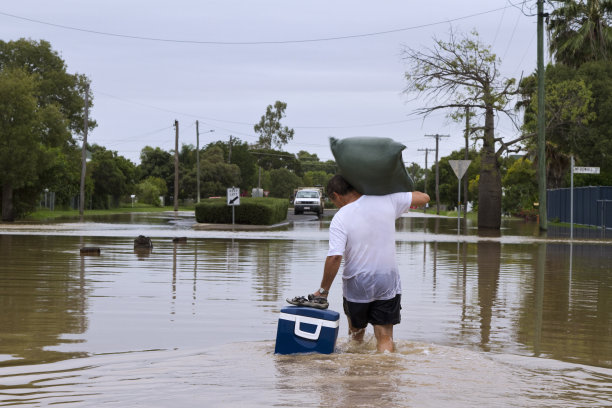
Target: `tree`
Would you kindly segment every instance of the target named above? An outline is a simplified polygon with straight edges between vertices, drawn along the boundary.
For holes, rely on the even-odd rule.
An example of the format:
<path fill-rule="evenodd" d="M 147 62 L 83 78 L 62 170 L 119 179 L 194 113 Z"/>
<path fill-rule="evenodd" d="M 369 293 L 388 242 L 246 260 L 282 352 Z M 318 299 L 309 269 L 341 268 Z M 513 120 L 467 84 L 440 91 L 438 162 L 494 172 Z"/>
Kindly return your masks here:
<path fill-rule="evenodd" d="M 526 158 L 518 158 L 509 168 L 502 181 L 504 186 L 503 211 L 515 215 L 519 213 L 523 210 L 531 210 L 534 208 L 533 203 L 537 201 L 538 193 L 537 183 L 535 183 L 536 175 L 536 171 L 532 162 Z"/>
<path fill-rule="evenodd" d="M 420 191 L 424 191 L 424 184 L 426 169 L 421 168 L 418 163 L 412 162 L 406 169 L 412 180 L 414 182 L 415 190 Z"/>
<path fill-rule="evenodd" d="M 237 165 L 226 163 L 223 156 L 223 150 L 218 146 L 211 146 L 200 156 L 201 174 L 201 194 L 205 197 L 225 195 L 228 187 L 240 185 L 240 170 Z M 185 184 L 192 183 L 189 191 L 196 191 L 195 171 L 190 174 L 186 174 Z M 188 188 L 187 184 L 184 188 Z"/>
<path fill-rule="evenodd" d="M 323 171 L 308 171 L 304 173 L 302 180 L 303 186 L 321 186 L 325 188 L 328 182 L 333 176 L 333 174 L 327 173 Z"/>
<path fill-rule="evenodd" d="M 145 179 L 138 184 L 135 189 L 136 190 L 136 194 L 139 200 L 145 203 L 157 206 L 161 206 L 160 196 L 164 196 L 167 192 L 167 188 L 166 184 L 164 180 L 158 177 L 154 177 L 150 176 Z"/>
<path fill-rule="evenodd" d="M 0 42 L 0 69 L 3 85 L 1 101 L 2 131 L 0 146 L 3 170 L 1 177 L 3 195 L 2 204 L 3 220 L 10 220 L 33 209 L 43 188 L 49 187 L 50 168 L 55 166 L 55 170 L 72 168 L 72 165 L 56 167 L 59 162 L 75 159 L 70 152 L 76 144 L 71 133 L 82 133 L 84 122 L 84 104 L 83 97 L 88 79 L 84 76 L 67 72 L 65 63 L 47 42 L 21 39 L 16 41 Z M 93 129 L 96 125 L 95 121 L 89 120 L 89 128 Z M 72 177 L 65 177 L 63 181 L 68 182 Z"/>
<path fill-rule="evenodd" d="M 273 146 L 279 149 L 293 139 L 294 134 L 294 130 L 280 124 L 280 120 L 285 117 L 285 111 L 287 107 L 286 103 L 280 101 L 276 101 L 274 106 L 270 105 L 266 108 L 266 113 L 261 118 L 260 122 L 254 126 L 254 131 L 259 134 L 258 146 L 265 149 L 271 149 Z"/>
<path fill-rule="evenodd" d="M 134 192 L 136 166 L 127 159 L 122 156 L 118 155 L 116 151 L 108 150 L 104 147 L 93 144 L 91 147 L 92 155 L 92 159 L 88 170 L 94 182 L 94 191 L 92 199 L 94 208 L 106 208 L 115 207 L 119 205 L 121 197 Z"/>
<path fill-rule="evenodd" d="M 158 147 L 154 148 L 146 145 L 141 151 L 140 158 L 141 162 L 139 166 L 139 171 L 141 180 L 151 177 L 160 178 L 165 181 L 167 187 L 167 191 L 173 191 L 174 181 L 174 162 L 173 155 Z M 164 195 L 168 201 L 169 199 L 166 192 Z"/>
<path fill-rule="evenodd" d="M 300 178 L 292 172 L 283 168 L 278 169 L 274 169 L 269 172 L 270 182 L 269 190 L 272 197 L 283 198 L 289 199 L 293 193 L 294 189 L 300 186 L 301 182 Z"/>
<path fill-rule="evenodd" d="M 297 157 L 300 163 L 301 170 L 304 172 L 315 171 L 322 171 L 332 175 L 336 173 L 337 167 L 335 161 L 329 160 L 325 162 L 321 162 L 317 154 L 312 154 L 306 151 L 298 151 Z"/>
<path fill-rule="evenodd" d="M 609 60 L 612 56 L 612 0 L 552 0 L 552 3 L 561 4 L 550 13 L 550 20 L 547 28 L 550 36 L 549 50 L 557 62 L 568 66 L 577 67 L 587 61 Z"/>
<path fill-rule="evenodd" d="M 217 146 L 223 149 L 224 158 L 228 163 L 237 165 L 240 170 L 240 176 L 241 180 L 238 186 L 243 190 L 249 190 L 257 184 L 257 158 L 250 150 L 248 143 L 242 141 L 238 138 L 231 136 L 231 158 L 230 155 L 230 142 L 220 141 L 213 142 L 206 147 L 207 150 L 212 146 Z"/>
<path fill-rule="evenodd" d="M 34 92 L 36 87 L 35 79 L 21 70 L 10 69 L 0 71 L 0 181 L 2 185 L 2 221 L 10 221 L 14 220 L 13 203 L 13 191 L 26 186 L 37 179 L 38 175 L 36 169 L 44 154 L 39 137 L 33 137 L 38 135 L 41 127 L 41 120 Z"/>
<path fill-rule="evenodd" d="M 546 70 L 546 153 L 547 187 L 552 188 L 567 186 L 570 163 L 570 156 L 574 155 L 578 163 L 589 166 L 601 166 L 601 174 L 593 183 L 604 185 L 612 181 L 612 164 L 608 158 L 612 155 L 612 118 L 609 114 L 612 104 L 612 61 L 594 61 L 584 63 L 578 69 L 562 65 L 549 65 Z M 535 132 L 535 116 L 537 112 L 535 78 L 535 74 L 522 80 L 520 88 L 522 96 L 520 103 L 525 109 L 524 123 L 523 127 L 525 132 Z M 534 152 L 536 147 L 528 142 L 526 146 L 533 161 L 537 162 Z"/>
<path fill-rule="evenodd" d="M 464 160 L 464 149 L 451 152 L 448 156 L 440 158 L 439 163 L 439 180 L 440 202 L 448 204 L 449 207 L 457 207 L 457 199 L 458 179 L 455 174 L 450 165 L 449 160 Z M 476 178 L 480 171 L 480 156 L 473 150 L 469 150 L 468 156 L 471 163 L 463 177 L 467 178 L 469 184 Z M 429 176 L 427 190 L 432 192 L 435 188 L 435 178 Z M 431 175 L 435 170 L 435 165 L 431 165 L 433 167 L 429 170 Z M 462 183 L 462 201 L 465 197 Z M 475 196 L 471 196 L 474 202 Z"/>
<path fill-rule="evenodd" d="M 404 51 L 409 67 L 405 75 L 408 83 L 405 92 L 425 96 L 425 107 L 415 110 L 424 116 L 441 109 L 451 110 L 455 118 L 462 119 L 466 107 L 470 108 L 471 112 L 482 111 L 484 124 L 471 128 L 479 133 L 473 134 L 482 141 L 479 195 L 478 227 L 499 229 L 501 224 L 501 204 L 502 192 L 501 188 L 500 157 L 505 151 L 519 151 L 514 145 L 527 137 L 522 135 L 512 141 L 505 141 L 494 134 L 496 113 L 502 113 L 514 121 L 514 115 L 508 109 L 509 101 L 516 92 L 514 79 L 501 79 L 498 67 L 500 61 L 491 51 L 490 47 L 484 45 L 479 41 L 477 33 L 459 39 L 451 32 L 449 42 L 434 39 L 434 48 L 423 51 L 408 48 Z"/>
<path fill-rule="evenodd" d="M 297 176 L 302 176 L 303 174 L 301 166 L 301 162 L 297 159 L 295 155 L 284 151 L 269 149 L 252 149 L 251 152 L 257 159 L 257 163 L 264 170 L 268 171 L 268 170 L 284 168 L 294 172 Z"/>

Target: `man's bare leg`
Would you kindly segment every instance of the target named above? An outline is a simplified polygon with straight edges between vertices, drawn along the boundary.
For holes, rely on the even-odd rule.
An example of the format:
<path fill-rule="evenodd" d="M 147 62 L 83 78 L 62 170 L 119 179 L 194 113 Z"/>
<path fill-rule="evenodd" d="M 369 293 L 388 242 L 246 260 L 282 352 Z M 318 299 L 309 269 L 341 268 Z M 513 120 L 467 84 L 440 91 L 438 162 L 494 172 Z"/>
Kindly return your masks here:
<path fill-rule="evenodd" d="M 374 333 L 377 341 L 377 351 L 382 352 L 387 351 L 392 352 L 394 351 L 393 336 L 393 325 L 373 325 L 374 329 Z"/>
<path fill-rule="evenodd" d="M 349 335 L 352 340 L 359 342 L 363 342 L 364 336 L 366 330 L 365 328 L 359 329 L 352 326 L 350 318 L 347 318 L 349 329 Z"/>

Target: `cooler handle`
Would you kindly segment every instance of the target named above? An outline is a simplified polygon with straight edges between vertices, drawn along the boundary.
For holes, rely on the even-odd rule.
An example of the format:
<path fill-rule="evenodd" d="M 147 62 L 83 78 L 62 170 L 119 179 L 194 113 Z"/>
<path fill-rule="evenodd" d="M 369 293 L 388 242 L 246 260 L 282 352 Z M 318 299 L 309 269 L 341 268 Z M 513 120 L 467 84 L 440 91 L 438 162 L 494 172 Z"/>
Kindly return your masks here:
<path fill-rule="evenodd" d="M 302 320 L 301 316 L 295 316 L 295 321 L 294 332 L 297 336 L 311 340 L 318 340 L 320 333 L 322 325 L 321 321 L 318 318 L 316 322 L 312 321 L 316 319 L 311 319 L 305 318 L 307 319 Z M 314 333 L 307 332 L 300 329 L 300 325 L 303 321 L 308 324 L 313 324 L 317 326 Z"/>

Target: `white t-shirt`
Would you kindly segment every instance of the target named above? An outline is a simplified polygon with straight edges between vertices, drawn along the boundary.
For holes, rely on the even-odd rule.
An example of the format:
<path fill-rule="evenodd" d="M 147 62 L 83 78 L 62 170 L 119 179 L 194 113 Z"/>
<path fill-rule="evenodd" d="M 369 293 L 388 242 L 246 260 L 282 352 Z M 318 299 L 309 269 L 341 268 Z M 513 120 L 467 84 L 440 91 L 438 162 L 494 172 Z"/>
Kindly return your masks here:
<path fill-rule="evenodd" d="M 409 209 L 412 199 L 412 192 L 377 196 L 364 195 L 355 201 L 343 206 L 335 215 L 331 223 L 328 256 L 342 255 L 344 259 L 343 282 L 343 295 L 348 301 L 360 303 L 391 299 L 401 292 L 401 287 L 395 249 L 395 220 Z"/>

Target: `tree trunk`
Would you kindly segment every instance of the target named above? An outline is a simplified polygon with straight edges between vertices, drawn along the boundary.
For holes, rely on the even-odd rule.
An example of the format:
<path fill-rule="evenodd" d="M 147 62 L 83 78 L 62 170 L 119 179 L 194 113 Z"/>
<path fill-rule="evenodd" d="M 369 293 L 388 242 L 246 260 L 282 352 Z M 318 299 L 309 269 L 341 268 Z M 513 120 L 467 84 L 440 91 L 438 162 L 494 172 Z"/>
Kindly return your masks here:
<path fill-rule="evenodd" d="M 501 223 L 501 198 L 502 193 L 501 182 L 501 173 L 495 150 L 494 131 L 494 111 L 492 107 L 487 107 L 485 115 L 485 125 L 481 162 L 480 178 L 479 183 L 478 216 L 478 228 L 483 228 L 500 229 Z"/>
<path fill-rule="evenodd" d="M 2 221 L 14 221 L 13 206 L 13 192 L 12 183 L 8 182 L 5 182 L 2 187 Z"/>

